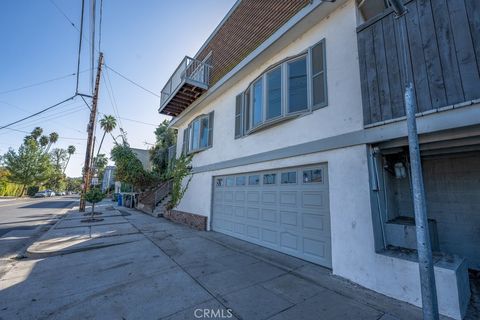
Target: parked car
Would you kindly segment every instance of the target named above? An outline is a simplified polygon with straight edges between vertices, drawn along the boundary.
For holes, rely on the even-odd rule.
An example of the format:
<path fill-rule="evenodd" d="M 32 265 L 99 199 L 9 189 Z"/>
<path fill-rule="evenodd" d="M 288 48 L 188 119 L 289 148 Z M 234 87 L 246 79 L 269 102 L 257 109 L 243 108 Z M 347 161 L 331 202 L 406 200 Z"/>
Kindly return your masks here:
<path fill-rule="evenodd" d="M 48 189 L 44 191 L 46 192 L 48 197 L 52 197 L 56 195 L 56 193 L 52 190 Z"/>
<path fill-rule="evenodd" d="M 49 197 L 49 196 L 46 190 L 43 191 L 35 193 L 34 197 L 36 198 L 40 198 Z"/>

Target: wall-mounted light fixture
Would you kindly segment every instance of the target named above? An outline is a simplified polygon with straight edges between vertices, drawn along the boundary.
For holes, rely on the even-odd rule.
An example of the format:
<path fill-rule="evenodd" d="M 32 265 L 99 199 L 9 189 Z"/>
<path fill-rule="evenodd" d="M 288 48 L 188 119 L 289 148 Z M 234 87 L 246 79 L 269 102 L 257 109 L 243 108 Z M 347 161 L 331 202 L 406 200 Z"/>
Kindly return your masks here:
<path fill-rule="evenodd" d="M 396 164 L 395 162 L 394 168 L 395 172 L 395 176 L 397 179 L 401 179 L 406 177 L 406 169 L 403 163 L 401 162 L 397 162 Z"/>

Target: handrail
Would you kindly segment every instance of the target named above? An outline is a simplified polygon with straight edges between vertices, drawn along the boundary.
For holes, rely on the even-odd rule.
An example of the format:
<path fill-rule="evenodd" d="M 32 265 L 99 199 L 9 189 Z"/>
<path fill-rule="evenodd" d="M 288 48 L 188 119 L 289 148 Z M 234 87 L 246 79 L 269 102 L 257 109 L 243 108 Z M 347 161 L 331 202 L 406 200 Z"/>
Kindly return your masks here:
<path fill-rule="evenodd" d="M 161 92 L 161 106 L 168 100 L 171 95 L 177 91 L 178 87 L 182 84 L 184 80 L 188 79 L 208 86 L 209 82 L 211 65 L 199 60 L 186 56 L 185 56 L 175 70 L 163 88 Z"/>
<path fill-rule="evenodd" d="M 171 193 L 173 186 L 173 179 L 171 179 L 167 181 L 158 188 L 155 191 L 154 206 L 157 206 L 159 202 L 163 200 L 169 193 Z"/>

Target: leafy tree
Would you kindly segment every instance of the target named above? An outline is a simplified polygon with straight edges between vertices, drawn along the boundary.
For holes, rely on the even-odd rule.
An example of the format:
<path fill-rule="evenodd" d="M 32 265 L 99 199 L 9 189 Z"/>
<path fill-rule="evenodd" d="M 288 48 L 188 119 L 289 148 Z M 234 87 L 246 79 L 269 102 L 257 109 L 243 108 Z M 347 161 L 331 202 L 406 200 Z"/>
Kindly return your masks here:
<path fill-rule="evenodd" d="M 102 180 L 103 176 L 103 174 L 108 163 L 108 159 L 105 154 L 98 154 L 93 160 L 93 162 L 95 166 L 94 168 L 96 171 L 100 180 Z"/>
<path fill-rule="evenodd" d="M 67 150 L 59 148 L 55 148 L 50 154 L 53 166 L 57 169 L 61 171 L 65 164 L 68 158 L 68 154 Z"/>
<path fill-rule="evenodd" d="M 25 143 L 20 146 L 17 153 L 11 149 L 4 155 L 5 166 L 9 173 L 9 181 L 15 183 L 21 184 L 22 188 L 21 195 L 23 195 L 27 186 L 34 184 L 43 182 L 47 180 L 52 169 L 50 159 L 33 139 L 28 139 Z"/>
<path fill-rule="evenodd" d="M 167 209 L 173 209 L 179 204 L 185 193 L 188 188 L 190 182 L 192 178 L 191 171 L 192 170 L 191 163 L 193 155 L 181 155 L 175 162 L 173 167 L 170 173 L 170 178 L 173 179 L 172 193 L 170 202 L 168 204 Z M 188 179 L 184 181 L 187 177 Z"/>
<path fill-rule="evenodd" d="M 128 144 L 124 143 L 123 145 L 118 144 L 111 150 L 111 159 L 115 162 L 116 168 L 116 179 L 123 182 L 133 185 L 135 187 L 142 189 L 151 185 L 157 180 L 157 177 L 153 174 L 144 170 L 142 163 L 131 149 Z"/>
<path fill-rule="evenodd" d="M 72 155 L 75 154 L 76 149 L 75 146 L 71 145 L 70 146 L 69 145 L 67 149 L 68 157 L 66 163 L 64 167 L 63 171 L 64 173 L 67 167 L 69 162 Z"/>
<path fill-rule="evenodd" d="M 81 185 L 83 182 L 83 178 L 81 177 L 77 177 L 73 178 L 67 177 L 66 180 L 66 189 L 67 191 L 76 192 L 80 192 L 81 190 Z"/>
<path fill-rule="evenodd" d="M 168 151 L 169 147 L 175 145 L 177 137 L 176 130 L 169 128 L 169 121 L 164 120 L 155 131 L 156 141 L 155 145 L 150 151 L 150 157 L 152 161 L 154 170 L 157 173 L 165 175 L 168 165 Z"/>
<path fill-rule="evenodd" d="M 94 210 L 95 204 L 103 200 L 104 196 L 104 195 L 99 188 L 92 188 L 87 192 L 85 194 L 85 200 L 90 203 L 92 204 L 92 208 L 91 219 L 93 219 L 94 214 Z"/>

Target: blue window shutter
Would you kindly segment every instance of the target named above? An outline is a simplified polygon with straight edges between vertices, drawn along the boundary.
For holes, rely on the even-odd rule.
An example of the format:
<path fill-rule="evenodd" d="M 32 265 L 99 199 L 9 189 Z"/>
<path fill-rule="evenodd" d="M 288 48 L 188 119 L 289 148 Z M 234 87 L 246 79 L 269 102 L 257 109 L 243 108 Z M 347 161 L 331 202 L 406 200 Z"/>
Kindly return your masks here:
<path fill-rule="evenodd" d="M 244 121 L 243 116 L 244 110 L 243 105 L 244 97 L 243 93 L 236 96 L 235 113 L 235 139 L 239 138 L 240 137 L 244 135 L 243 124 Z"/>
<path fill-rule="evenodd" d="M 208 114 L 209 119 L 208 124 L 209 122 L 208 135 L 208 147 L 211 147 L 213 144 L 213 136 L 214 118 L 214 111 L 213 111 Z"/>
<path fill-rule="evenodd" d="M 188 152 L 188 147 L 189 141 L 188 137 L 189 133 L 189 128 L 187 127 L 183 132 L 183 140 L 182 151 L 185 156 Z"/>
<path fill-rule="evenodd" d="M 318 109 L 327 105 L 328 104 L 327 93 L 327 87 L 326 64 L 326 57 L 325 38 L 311 48 L 312 74 L 312 90 L 313 110 Z"/>

